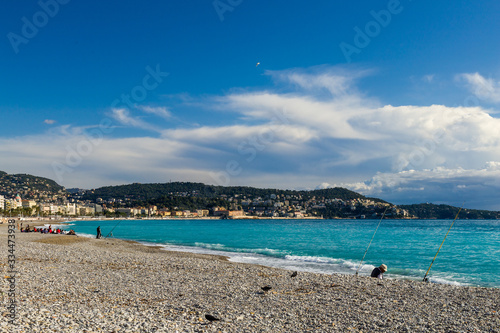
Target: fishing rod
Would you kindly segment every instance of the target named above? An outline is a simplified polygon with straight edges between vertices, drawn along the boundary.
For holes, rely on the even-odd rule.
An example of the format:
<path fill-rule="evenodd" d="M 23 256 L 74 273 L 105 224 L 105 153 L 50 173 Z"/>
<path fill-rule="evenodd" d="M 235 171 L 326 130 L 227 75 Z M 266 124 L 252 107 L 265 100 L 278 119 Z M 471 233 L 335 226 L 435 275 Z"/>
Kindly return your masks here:
<path fill-rule="evenodd" d="M 360 268 L 364 259 L 371 244 L 380 225 L 383 219 L 388 208 L 387 206 L 382 216 L 372 237 L 366 250 L 355 274 L 357 276 Z"/>
<path fill-rule="evenodd" d="M 458 211 L 455 217 L 446 234 L 443 240 L 434 257 L 423 279 L 423 282 L 427 282 L 428 281 L 427 276 L 438 254 L 445 240 L 453 225 L 458 217 L 460 212 L 464 205 L 465 201 L 464 202 Z"/>
<path fill-rule="evenodd" d="M 111 235 L 113 230 L 123 221 L 121 219 L 111 230 L 107 235 L 105 238 L 111 237 L 109 236 Z"/>

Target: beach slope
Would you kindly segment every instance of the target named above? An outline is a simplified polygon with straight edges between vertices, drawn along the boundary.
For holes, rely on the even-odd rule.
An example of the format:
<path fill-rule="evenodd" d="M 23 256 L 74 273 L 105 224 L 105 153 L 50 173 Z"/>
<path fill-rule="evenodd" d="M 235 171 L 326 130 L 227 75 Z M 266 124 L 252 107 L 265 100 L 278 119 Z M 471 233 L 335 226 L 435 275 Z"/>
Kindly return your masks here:
<path fill-rule="evenodd" d="M 77 236 L 16 233 L 15 246 L 17 275 L 15 279 L 17 327 L 8 322 L 7 293 L 9 286 L 7 273 L 7 229 L 4 224 L 0 229 L 1 236 L 0 253 L 3 271 L 1 332 L 264 332 L 500 332 L 499 302 L 500 289 L 450 286 L 398 280 L 381 280 L 365 277 L 300 273 L 292 279 L 290 271 L 259 266 L 229 262 L 223 257 L 166 251 L 127 241 L 112 239 L 91 239 Z M 211 322 L 205 318 L 207 313 L 221 320 Z M 262 291 L 263 286 L 272 286 L 268 292 Z"/>

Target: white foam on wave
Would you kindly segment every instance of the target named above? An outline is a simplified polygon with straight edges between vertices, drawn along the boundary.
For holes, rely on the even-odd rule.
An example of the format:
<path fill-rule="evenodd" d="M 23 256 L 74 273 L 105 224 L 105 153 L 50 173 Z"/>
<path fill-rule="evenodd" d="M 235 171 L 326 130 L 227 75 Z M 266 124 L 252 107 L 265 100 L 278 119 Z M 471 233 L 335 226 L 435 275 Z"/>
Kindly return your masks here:
<path fill-rule="evenodd" d="M 66 227 L 71 226 L 76 224 L 72 223 L 65 223 L 63 224 L 44 224 L 44 227 L 48 228 L 49 226 L 53 229 L 55 228 L 59 228 L 64 229 Z"/>
<path fill-rule="evenodd" d="M 78 236 L 80 236 L 88 238 L 96 238 L 96 235 L 84 233 L 78 232 L 75 234 Z"/>
<path fill-rule="evenodd" d="M 281 257 L 285 256 L 288 252 L 269 248 L 258 248 L 254 249 L 244 248 L 236 248 L 228 247 L 222 244 L 199 243 L 195 243 L 195 247 L 198 247 L 210 250 L 222 251 L 234 253 L 236 254 L 239 253 L 258 254 L 268 256 L 277 257 Z"/>
<path fill-rule="evenodd" d="M 196 246 L 185 246 L 166 244 L 161 244 L 162 248 L 168 251 L 186 252 L 202 254 L 221 255 L 226 256 L 233 262 L 255 264 L 271 267 L 282 268 L 292 270 L 303 271 L 327 274 L 353 274 L 355 271 L 355 263 L 340 259 L 322 257 L 287 255 L 282 255 L 284 251 L 266 248 L 262 249 L 239 249 L 235 251 L 221 244 L 212 244 L 196 243 Z M 363 265 L 363 268 L 368 267 L 368 269 L 362 269 L 362 271 L 371 271 L 374 266 Z M 159 245 L 146 242 L 140 242 L 146 245 Z"/>
<path fill-rule="evenodd" d="M 235 251 L 221 244 L 195 243 L 195 246 L 191 246 L 156 243 L 142 241 L 138 243 L 149 246 L 156 246 L 160 245 L 164 250 L 169 251 L 226 256 L 232 262 L 254 264 L 265 266 L 297 271 L 318 273 L 323 274 L 340 274 L 353 275 L 358 268 L 359 262 L 348 260 L 324 257 L 306 256 L 291 255 L 277 256 L 269 255 L 257 252 L 263 252 L 280 254 L 284 251 L 269 249 L 238 249 Z M 386 273 L 383 277 L 396 279 L 421 280 L 419 272 L 413 272 L 405 271 L 405 274 L 397 274 Z M 467 284 L 458 282 L 450 277 L 438 277 L 434 276 L 429 278 L 429 282 L 443 284 L 462 286 Z M 368 264 L 362 264 L 359 270 L 360 275 L 368 277 L 375 266 Z M 76 234 L 95 239 L 95 235 L 80 233 Z"/>
<path fill-rule="evenodd" d="M 457 282 L 459 281 L 451 280 L 450 278 L 446 278 L 433 276 L 431 278 L 430 276 L 428 282 L 439 284 L 453 285 L 458 286 L 467 286 L 468 284 Z"/>
<path fill-rule="evenodd" d="M 338 263 L 340 259 L 329 258 L 325 257 L 305 256 L 288 255 L 284 257 L 286 258 L 285 259 L 293 261 L 309 262 L 320 263 Z"/>
<path fill-rule="evenodd" d="M 204 243 L 196 242 L 195 245 L 195 247 L 206 248 L 204 249 L 214 250 L 218 250 L 223 251 L 227 250 L 226 246 L 222 244 L 216 244 Z"/>
<path fill-rule="evenodd" d="M 190 246 L 175 245 L 167 244 L 163 244 L 144 242 L 139 243 L 150 246 L 156 246 L 160 245 L 164 250 L 168 251 L 181 252 L 185 252 L 201 254 L 220 255 L 230 257 L 239 253 L 234 252 L 218 250 L 213 249 Z"/>

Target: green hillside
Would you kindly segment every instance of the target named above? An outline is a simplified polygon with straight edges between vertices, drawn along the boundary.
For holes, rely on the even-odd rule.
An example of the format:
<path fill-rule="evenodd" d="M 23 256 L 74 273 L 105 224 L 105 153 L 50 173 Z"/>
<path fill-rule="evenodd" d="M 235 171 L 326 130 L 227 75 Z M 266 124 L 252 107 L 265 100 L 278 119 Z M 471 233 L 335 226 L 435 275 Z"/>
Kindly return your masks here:
<path fill-rule="evenodd" d="M 0 195 L 13 196 L 18 193 L 23 194 L 23 198 L 30 198 L 35 197 L 35 193 L 39 194 L 42 193 L 55 195 L 65 193 L 65 189 L 54 181 L 50 179 L 26 174 L 7 174 L 6 172 L 0 171 Z"/>
<path fill-rule="evenodd" d="M 421 203 L 423 204 L 401 205 L 398 207 L 408 210 L 410 214 L 417 216 L 421 219 L 454 219 L 458 212 L 460 208 L 452 206 L 443 204 L 437 205 L 428 203 Z M 500 219 L 500 212 L 496 211 L 479 210 L 471 209 L 462 209 L 458 217 L 460 219 Z"/>
<path fill-rule="evenodd" d="M 241 186 L 220 186 L 206 185 L 201 183 L 181 182 L 172 182 L 170 183 L 159 183 L 141 184 L 137 183 L 125 185 L 109 186 L 99 188 L 87 191 L 82 199 L 91 200 L 95 200 L 99 198 L 106 200 L 112 198 L 118 199 L 139 200 L 147 200 L 156 199 L 168 195 L 197 196 L 210 197 L 218 197 L 223 195 L 230 196 L 238 195 L 250 198 L 260 197 L 264 199 L 273 195 L 301 197 L 304 201 L 316 196 L 327 199 L 340 199 L 344 200 L 361 199 L 370 199 L 380 203 L 385 201 L 374 198 L 368 198 L 358 193 L 342 188 L 334 188 L 306 191 L 270 189 L 265 189 Z"/>

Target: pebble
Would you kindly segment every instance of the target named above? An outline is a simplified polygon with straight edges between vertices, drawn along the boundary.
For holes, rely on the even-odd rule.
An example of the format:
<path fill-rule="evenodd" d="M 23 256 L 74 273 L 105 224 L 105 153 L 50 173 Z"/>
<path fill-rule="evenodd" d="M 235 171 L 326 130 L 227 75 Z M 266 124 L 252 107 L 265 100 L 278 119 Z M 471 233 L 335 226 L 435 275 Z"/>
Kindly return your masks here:
<path fill-rule="evenodd" d="M 221 257 L 187 253 L 169 252 L 119 240 L 108 241 L 91 239 L 67 244 L 39 242 L 50 237 L 76 237 L 61 235 L 17 234 L 16 235 L 16 267 L 19 271 L 16 283 L 16 297 L 18 301 L 16 327 L 1 319 L 0 332 L 309 332 L 370 332 L 374 331 L 395 332 L 500 332 L 500 288 L 461 287 L 400 280 L 378 280 L 367 277 L 317 274 L 304 272 L 292 279 L 288 271 L 255 265 L 232 263 Z M 220 321 L 208 323 L 204 314 L 215 315 Z M 272 292 L 262 293 L 261 286 L 272 285 Z M 0 251 L 7 255 L 7 242 L 1 242 Z M 0 233 L 6 234 L 6 229 L 0 229 Z M 4 292 L 8 283 L 4 280 Z"/>

